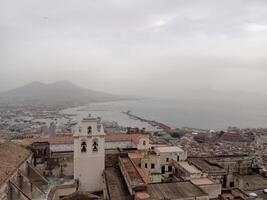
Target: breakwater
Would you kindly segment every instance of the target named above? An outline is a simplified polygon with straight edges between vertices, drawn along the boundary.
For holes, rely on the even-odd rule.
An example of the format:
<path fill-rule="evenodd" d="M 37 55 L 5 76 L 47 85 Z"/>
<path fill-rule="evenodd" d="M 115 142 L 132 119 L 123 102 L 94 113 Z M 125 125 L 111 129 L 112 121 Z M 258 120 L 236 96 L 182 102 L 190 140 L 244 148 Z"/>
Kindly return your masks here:
<path fill-rule="evenodd" d="M 125 112 L 121 112 L 124 114 L 128 116 L 132 119 L 147 123 L 154 127 L 156 127 L 163 130 L 163 131 L 168 132 L 171 130 L 171 129 L 172 128 L 167 125 L 163 123 L 155 121 L 156 120 L 151 120 L 145 119 L 134 114 L 132 114 L 130 110 L 129 110 Z"/>

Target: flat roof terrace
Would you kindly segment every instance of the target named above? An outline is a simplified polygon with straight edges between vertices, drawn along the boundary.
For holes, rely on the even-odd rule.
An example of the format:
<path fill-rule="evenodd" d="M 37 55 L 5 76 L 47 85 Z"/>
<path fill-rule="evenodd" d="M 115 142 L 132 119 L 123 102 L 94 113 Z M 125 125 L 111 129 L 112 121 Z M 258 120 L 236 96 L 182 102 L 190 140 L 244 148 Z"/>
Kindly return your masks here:
<path fill-rule="evenodd" d="M 183 153 L 184 151 L 180 148 L 176 146 L 158 146 L 160 147 L 155 147 L 155 151 L 159 153 Z"/>
<path fill-rule="evenodd" d="M 166 183 L 152 184 L 148 185 L 148 192 L 150 196 L 151 199 L 156 200 L 164 200 L 162 199 L 177 200 L 190 198 L 199 197 L 207 197 L 208 200 L 208 194 L 206 193 L 201 189 L 190 182 L 188 181 L 184 181 L 182 182 L 176 182 Z"/>
<path fill-rule="evenodd" d="M 226 170 L 218 164 L 216 163 L 214 163 L 206 159 L 190 159 L 191 162 L 202 171 L 207 173 L 210 174 L 224 174 L 222 175 L 226 174 Z"/>
<path fill-rule="evenodd" d="M 198 185 L 206 185 L 217 184 L 210 179 L 208 178 L 197 178 L 199 179 L 194 179 L 190 180 L 193 184 Z"/>
<path fill-rule="evenodd" d="M 202 172 L 192 164 L 188 163 L 190 162 L 184 161 L 178 161 L 180 162 L 174 161 L 174 164 L 183 168 L 187 171 L 192 174 L 201 174 Z"/>
<path fill-rule="evenodd" d="M 244 191 L 245 190 L 249 190 L 247 191 L 252 190 L 252 191 L 254 190 L 267 189 L 267 180 L 264 176 L 263 178 L 261 175 L 254 174 L 256 175 L 246 175 L 244 176 L 240 175 L 238 176 L 242 179 L 245 186 Z M 246 188 L 252 188 L 250 189 L 245 189 Z"/>

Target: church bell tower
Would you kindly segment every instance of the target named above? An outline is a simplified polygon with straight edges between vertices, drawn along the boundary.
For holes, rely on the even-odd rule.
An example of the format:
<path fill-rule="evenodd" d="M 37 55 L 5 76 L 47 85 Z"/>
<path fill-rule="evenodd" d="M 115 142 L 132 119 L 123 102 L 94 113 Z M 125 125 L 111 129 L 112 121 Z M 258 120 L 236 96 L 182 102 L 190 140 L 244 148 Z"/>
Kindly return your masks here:
<path fill-rule="evenodd" d="M 102 175 L 104 171 L 105 165 L 105 150 L 104 152 L 105 144 L 105 134 L 102 125 L 97 124 L 97 119 L 90 116 L 83 119 L 80 125 L 76 130 L 74 134 L 74 179 L 77 179 L 79 182 L 79 190 L 82 191 L 95 192 L 103 190 L 103 179 Z"/>

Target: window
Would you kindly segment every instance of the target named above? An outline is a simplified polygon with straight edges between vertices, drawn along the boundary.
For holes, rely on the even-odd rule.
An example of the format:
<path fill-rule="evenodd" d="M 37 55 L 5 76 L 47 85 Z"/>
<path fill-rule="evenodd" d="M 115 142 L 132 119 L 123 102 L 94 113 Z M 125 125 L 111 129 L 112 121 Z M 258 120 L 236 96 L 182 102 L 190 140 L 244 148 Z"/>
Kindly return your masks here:
<path fill-rule="evenodd" d="M 92 132 L 92 127 L 90 125 L 88 128 L 88 134 L 91 134 Z"/>
<path fill-rule="evenodd" d="M 172 166 L 168 166 L 168 171 L 171 172 L 172 170 Z"/>
<path fill-rule="evenodd" d="M 177 161 L 180 161 L 180 157 L 178 155 L 177 157 Z"/>
<path fill-rule="evenodd" d="M 147 163 L 145 163 L 145 168 L 147 168 Z"/>
<path fill-rule="evenodd" d="M 166 158 L 166 162 L 169 162 L 169 158 Z"/>
<path fill-rule="evenodd" d="M 81 144 L 81 152 L 83 153 L 87 151 L 87 145 L 85 141 L 82 141 Z"/>
<path fill-rule="evenodd" d="M 139 163 L 138 166 L 141 167 L 141 163 Z"/>
<path fill-rule="evenodd" d="M 96 138 L 93 142 L 92 146 L 92 150 L 93 152 L 97 152 L 98 150 L 98 141 Z"/>
<path fill-rule="evenodd" d="M 165 166 L 162 166 L 161 171 L 162 174 L 165 174 Z"/>
<path fill-rule="evenodd" d="M 144 139 L 143 144 L 145 147 L 146 145 L 146 141 Z"/>
<path fill-rule="evenodd" d="M 230 182 L 230 187 L 234 187 L 234 182 Z"/>
<path fill-rule="evenodd" d="M 155 168 L 155 164 L 153 162 L 151 165 L 151 169 L 154 169 Z"/>

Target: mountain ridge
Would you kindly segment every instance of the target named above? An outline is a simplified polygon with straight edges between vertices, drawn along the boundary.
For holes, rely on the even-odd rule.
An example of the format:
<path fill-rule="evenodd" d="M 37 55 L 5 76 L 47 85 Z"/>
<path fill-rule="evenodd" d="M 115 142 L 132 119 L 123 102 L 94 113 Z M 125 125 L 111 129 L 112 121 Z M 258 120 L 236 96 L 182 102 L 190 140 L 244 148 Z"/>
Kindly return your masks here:
<path fill-rule="evenodd" d="M 84 104 L 92 102 L 96 102 L 111 101 L 128 99 L 132 98 L 128 96 L 116 95 L 107 93 L 93 90 L 77 86 L 77 85 L 69 81 L 63 80 L 64 81 L 59 81 L 52 83 L 47 84 L 37 81 L 35 81 L 20 87 L 4 92 L 0 93 L 0 103 L 29 105 L 43 104 L 47 105 L 56 104 Z"/>

